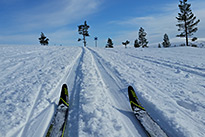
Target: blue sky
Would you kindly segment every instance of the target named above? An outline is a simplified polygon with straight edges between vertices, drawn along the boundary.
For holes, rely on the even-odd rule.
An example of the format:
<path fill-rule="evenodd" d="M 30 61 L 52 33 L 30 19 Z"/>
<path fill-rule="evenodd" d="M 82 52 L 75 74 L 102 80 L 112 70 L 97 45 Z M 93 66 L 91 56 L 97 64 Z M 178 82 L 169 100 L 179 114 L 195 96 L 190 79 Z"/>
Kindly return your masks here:
<path fill-rule="evenodd" d="M 147 38 L 150 45 L 161 43 L 165 33 L 167 33 L 171 42 L 185 41 L 182 39 L 174 37 L 179 33 L 176 26 L 177 21 L 175 17 L 176 17 L 179 11 L 178 6 L 179 0 L 148 0 L 144 1 L 140 0 L 0 0 L 0 44 L 29 45 L 39 45 L 38 37 L 42 31 L 50 40 L 50 45 L 80 46 L 84 44 L 81 42 L 77 42 L 77 40 L 80 36 L 77 31 L 78 30 L 77 26 L 82 24 L 86 20 L 91 29 L 89 29 L 90 37 L 87 38 L 88 46 L 94 46 L 94 37 L 98 36 L 98 46 L 105 47 L 108 38 L 112 39 L 115 45 L 121 45 L 122 41 L 130 40 L 132 46 L 134 40 L 138 37 L 138 31 L 140 27 L 143 27 L 147 33 Z M 192 4 L 191 8 L 193 12 L 201 21 L 198 26 L 199 30 L 195 35 L 201 40 L 205 40 L 205 22 L 204 24 L 205 16 L 205 0 L 188 0 L 188 3 Z"/>

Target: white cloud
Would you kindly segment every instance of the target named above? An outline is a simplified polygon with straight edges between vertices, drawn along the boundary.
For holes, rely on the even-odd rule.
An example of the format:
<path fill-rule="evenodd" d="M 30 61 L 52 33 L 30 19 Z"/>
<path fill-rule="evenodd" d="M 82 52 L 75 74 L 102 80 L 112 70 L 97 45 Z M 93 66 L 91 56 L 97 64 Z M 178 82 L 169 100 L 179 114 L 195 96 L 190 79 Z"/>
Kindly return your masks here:
<path fill-rule="evenodd" d="M 12 23 L 9 27 L 5 28 L 4 33 L 0 35 L 0 43 L 17 44 L 17 43 L 22 44 L 39 44 L 38 38 L 42 30 L 45 34 L 50 40 L 51 45 L 57 44 L 57 45 L 66 43 L 66 45 L 70 44 L 78 40 L 75 36 L 79 36 L 78 35 L 76 30 L 70 30 L 64 27 L 68 25 L 85 18 L 89 15 L 98 11 L 100 5 L 103 0 L 51 0 L 47 3 L 41 3 L 36 7 L 32 6 L 32 8 L 28 10 L 27 8 L 11 14 L 15 16 L 10 19 Z M 76 27 L 75 29 L 77 29 L 77 25 Z"/>
<path fill-rule="evenodd" d="M 76 41 L 79 36 L 77 32 L 77 26 L 75 26 L 74 30 L 70 30 L 66 25 L 72 26 L 72 24 L 83 20 L 90 15 L 97 12 L 102 4 L 104 0 L 51 0 L 47 3 L 39 3 L 39 5 L 28 10 L 22 10 L 25 12 L 16 13 L 14 18 L 10 20 L 13 21 L 13 26 L 11 26 L 4 31 L 7 35 L 0 36 L 0 41 L 4 43 L 8 42 L 21 43 L 38 43 L 38 37 L 40 36 L 40 32 L 43 31 L 50 38 L 50 42 L 52 45 L 57 44 L 69 45 L 74 44 L 78 45 L 77 41 Z M 167 33 L 171 41 L 171 42 L 180 41 L 185 41 L 180 38 L 175 38 L 178 33 L 176 25 L 177 21 L 175 17 L 177 16 L 179 11 L 178 6 L 178 2 L 174 2 L 173 4 L 168 4 L 162 7 L 154 7 L 160 10 L 162 14 L 152 14 L 142 17 L 131 17 L 125 20 L 115 21 L 110 21 L 109 27 L 113 25 L 120 25 L 119 30 L 111 34 L 104 29 L 101 33 L 109 33 L 114 41 L 115 45 L 121 45 L 121 43 L 127 39 L 131 41 L 131 45 L 133 42 L 138 36 L 138 31 L 140 27 L 143 27 L 147 33 L 147 38 L 150 44 L 162 42 L 163 37 L 164 33 Z M 205 1 L 201 2 L 202 0 L 189 1 L 192 5 L 193 12 L 201 21 L 198 26 L 199 30 L 194 36 L 196 36 L 200 39 L 204 39 L 205 25 L 205 8 L 204 10 Z M 98 41 L 104 43 L 107 41 L 107 37 L 103 39 L 103 35 Z M 90 38 L 90 43 L 93 44 L 93 38 Z M 125 30 L 128 25 L 129 29 Z"/>
<path fill-rule="evenodd" d="M 119 35 L 115 38 L 118 42 L 119 45 L 123 39 L 129 39 L 133 41 L 137 38 L 138 38 L 138 31 L 140 27 L 143 27 L 147 33 L 147 38 L 149 42 L 149 44 L 156 44 L 162 42 L 163 37 L 165 33 L 167 33 L 169 37 L 171 42 L 176 42 L 183 41 L 184 43 L 184 39 L 180 38 L 176 38 L 176 35 L 180 33 L 180 32 L 176 31 L 179 29 L 176 26 L 177 22 L 176 17 L 178 14 L 179 10 L 177 5 L 178 3 L 174 4 L 170 4 L 166 5 L 161 9 L 163 13 L 159 14 L 153 14 L 149 16 L 141 17 L 134 17 L 127 20 L 117 21 L 111 21 L 110 24 L 115 24 L 124 26 L 133 26 L 134 30 L 135 31 L 126 31 L 120 32 L 118 33 L 122 35 Z M 201 2 L 203 3 L 199 3 L 193 8 L 195 9 L 193 12 L 201 21 L 198 26 L 198 32 L 193 36 L 196 36 L 202 39 L 204 37 L 205 25 L 205 14 L 204 4 L 205 2 Z M 202 4 L 204 6 L 199 6 Z M 191 4 L 194 5 L 195 3 Z M 138 28 L 138 30 L 135 29 Z"/>
<path fill-rule="evenodd" d="M 14 22 L 18 24 L 23 30 L 28 31 L 37 29 L 42 28 L 60 27 L 75 22 L 75 21 L 83 18 L 90 14 L 91 14 L 97 11 L 98 7 L 101 3 L 101 0 L 53 0 L 48 3 L 44 3 L 41 5 L 37 7 L 24 11 L 24 13 L 17 14 Z"/>

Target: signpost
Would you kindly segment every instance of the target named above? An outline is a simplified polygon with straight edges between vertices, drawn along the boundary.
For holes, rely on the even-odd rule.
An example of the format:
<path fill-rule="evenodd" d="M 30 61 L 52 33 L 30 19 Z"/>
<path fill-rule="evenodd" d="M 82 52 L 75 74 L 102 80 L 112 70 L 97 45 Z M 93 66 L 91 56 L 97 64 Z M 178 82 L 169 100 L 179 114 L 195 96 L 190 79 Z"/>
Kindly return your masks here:
<path fill-rule="evenodd" d="M 98 37 L 96 37 L 94 38 L 95 42 L 95 47 L 97 47 L 97 43 Z"/>

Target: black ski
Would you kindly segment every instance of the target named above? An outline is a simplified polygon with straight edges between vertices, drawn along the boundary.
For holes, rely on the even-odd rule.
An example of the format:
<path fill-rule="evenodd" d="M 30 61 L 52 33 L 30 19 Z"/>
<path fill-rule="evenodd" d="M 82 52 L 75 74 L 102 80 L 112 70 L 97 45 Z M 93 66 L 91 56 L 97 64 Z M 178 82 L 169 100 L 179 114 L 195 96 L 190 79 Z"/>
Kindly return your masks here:
<path fill-rule="evenodd" d="M 143 107 L 139 101 L 138 97 L 137 97 L 135 92 L 132 86 L 129 86 L 128 89 L 129 100 L 131 105 L 132 111 L 133 109 L 134 114 L 147 135 L 149 137 L 168 137 L 167 135 L 162 129 L 150 116 L 146 111 L 144 107 Z"/>
<path fill-rule="evenodd" d="M 47 132 L 46 137 L 64 137 L 64 135 L 66 127 L 68 114 L 69 106 L 69 102 L 68 89 L 66 84 L 63 84 L 61 91 L 61 93 L 59 101 L 56 112 L 50 125 Z"/>

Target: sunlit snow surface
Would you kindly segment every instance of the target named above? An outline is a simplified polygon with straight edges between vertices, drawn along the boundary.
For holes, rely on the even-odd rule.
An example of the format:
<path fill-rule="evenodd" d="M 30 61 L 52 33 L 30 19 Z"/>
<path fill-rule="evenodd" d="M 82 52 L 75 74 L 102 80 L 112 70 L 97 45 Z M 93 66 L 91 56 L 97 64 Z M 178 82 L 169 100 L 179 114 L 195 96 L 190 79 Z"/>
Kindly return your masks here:
<path fill-rule="evenodd" d="M 65 83 L 69 86 L 70 106 L 66 135 L 74 137 L 81 136 L 87 137 L 88 136 L 120 136 L 127 137 L 134 136 L 138 137 L 146 135 L 136 119 L 130 107 L 127 91 L 128 84 L 134 87 L 141 102 L 147 111 L 152 117 L 165 131 L 169 136 L 190 137 L 205 137 L 205 48 L 197 48 L 183 47 L 162 49 L 154 48 L 143 49 L 127 48 L 116 48 L 112 49 L 96 48 L 66 47 L 21 46 L 0 46 L 0 130 L 0 136 L 3 137 L 28 137 L 44 136 L 54 114 L 59 97 L 62 84 Z"/>

